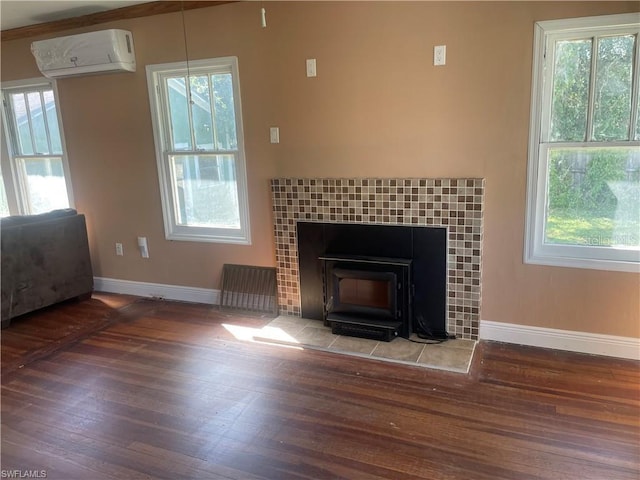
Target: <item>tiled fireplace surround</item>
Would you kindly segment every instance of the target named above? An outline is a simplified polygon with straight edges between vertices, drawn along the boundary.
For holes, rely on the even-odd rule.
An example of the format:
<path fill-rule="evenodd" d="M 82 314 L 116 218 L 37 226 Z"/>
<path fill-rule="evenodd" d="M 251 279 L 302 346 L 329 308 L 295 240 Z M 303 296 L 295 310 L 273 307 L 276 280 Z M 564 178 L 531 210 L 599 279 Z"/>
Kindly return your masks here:
<path fill-rule="evenodd" d="M 449 333 L 465 339 L 478 340 L 481 293 L 481 278 L 483 230 L 484 179 L 472 178 L 394 178 L 320 179 L 298 178 L 280 178 L 271 180 L 274 220 L 279 301 L 281 314 L 301 316 L 297 240 L 297 221 L 313 222 L 447 227 L 448 232 L 447 327 Z"/>

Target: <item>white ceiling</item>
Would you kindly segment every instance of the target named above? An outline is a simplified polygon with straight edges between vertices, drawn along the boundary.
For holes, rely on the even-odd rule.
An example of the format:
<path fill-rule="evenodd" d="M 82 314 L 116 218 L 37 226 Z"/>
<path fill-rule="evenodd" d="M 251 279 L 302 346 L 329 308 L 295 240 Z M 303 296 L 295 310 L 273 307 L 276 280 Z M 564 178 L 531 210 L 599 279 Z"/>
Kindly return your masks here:
<path fill-rule="evenodd" d="M 67 0 L 63 1 L 55 0 L 0 0 L 0 29 L 4 31 L 9 29 L 86 15 L 142 3 L 146 3 L 151 0 L 134 1 L 116 0 L 109 1 L 95 0 Z"/>

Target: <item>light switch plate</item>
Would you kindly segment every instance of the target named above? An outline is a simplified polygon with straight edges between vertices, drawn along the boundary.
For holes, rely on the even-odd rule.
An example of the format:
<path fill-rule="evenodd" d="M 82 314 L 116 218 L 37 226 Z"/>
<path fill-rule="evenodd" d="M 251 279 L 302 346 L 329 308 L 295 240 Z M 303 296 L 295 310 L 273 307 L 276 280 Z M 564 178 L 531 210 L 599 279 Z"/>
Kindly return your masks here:
<path fill-rule="evenodd" d="M 277 127 L 271 127 L 270 130 L 270 143 L 274 144 L 278 144 L 279 142 L 279 128 Z"/>
<path fill-rule="evenodd" d="M 315 77 L 317 76 L 316 63 L 316 59 L 307 59 L 306 62 L 306 73 L 307 77 Z"/>

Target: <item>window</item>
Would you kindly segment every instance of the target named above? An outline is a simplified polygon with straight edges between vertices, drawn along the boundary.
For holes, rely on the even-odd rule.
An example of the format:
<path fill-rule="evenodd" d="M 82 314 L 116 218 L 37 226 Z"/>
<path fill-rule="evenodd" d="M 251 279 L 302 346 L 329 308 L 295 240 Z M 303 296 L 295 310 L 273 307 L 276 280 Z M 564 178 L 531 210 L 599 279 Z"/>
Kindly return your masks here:
<path fill-rule="evenodd" d="M 3 162 L 3 172 L 11 172 L 10 176 L 0 176 L 2 180 L 0 196 L 0 215 L 6 216 L 10 213 L 23 214 L 36 214 L 70 206 L 72 197 L 68 180 L 69 176 L 59 111 L 56 103 L 57 93 L 54 83 L 46 78 L 25 81 L 2 83 L 4 138 L 8 156 Z M 10 179 L 13 183 L 7 184 Z"/>
<path fill-rule="evenodd" d="M 530 133 L 525 262 L 572 267 L 628 271 L 640 271 L 640 112 L 639 78 L 640 52 L 638 41 L 640 25 L 636 14 L 540 22 L 536 23 Z"/>
<path fill-rule="evenodd" d="M 234 56 L 215 59 L 147 66 L 147 75 L 153 122 L 166 237 L 172 240 L 183 240 L 250 244 L 246 179 L 237 60 Z"/>

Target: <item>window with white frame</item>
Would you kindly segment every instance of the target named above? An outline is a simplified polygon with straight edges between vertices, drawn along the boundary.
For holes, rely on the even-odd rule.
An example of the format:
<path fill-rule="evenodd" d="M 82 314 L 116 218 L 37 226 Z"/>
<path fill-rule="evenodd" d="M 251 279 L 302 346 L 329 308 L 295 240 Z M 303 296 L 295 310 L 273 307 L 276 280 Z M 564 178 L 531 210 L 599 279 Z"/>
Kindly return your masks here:
<path fill-rule="evenodd" d="M 640 23 L 636 14 L 538 22 L 535 28 L 527 203 L 527 229 L 525 243 L 525 262 L 559 266 L 640 272 L 640 106 L 639 83 L 640 49 L 638 43 Z"/>
<path fill-rule="evenodd" d="M 10 214 L 37 214 L 60 208 L 68 208 L 72 203 L 72 197 L 60 113 L 56 103 L 57 91 L 54 81 L 42 78 L 23 81 L 2 83 L 2 92 L 4 133 L 3 144 L 9 154 L 3 161 L 2 170 L 8 175 L 0 175 L 2 181 L 0 196 L 0 216 L 6 216 Z"/>
<path fill-rule="evenodd" d="M 182 240 L 250 244 L 250 236 L 245 165 L 237 57 L 225 57 L 213 59 L 147 66 L 147 76 L 154 131 L 166 237 L 172 240 Z"/>

